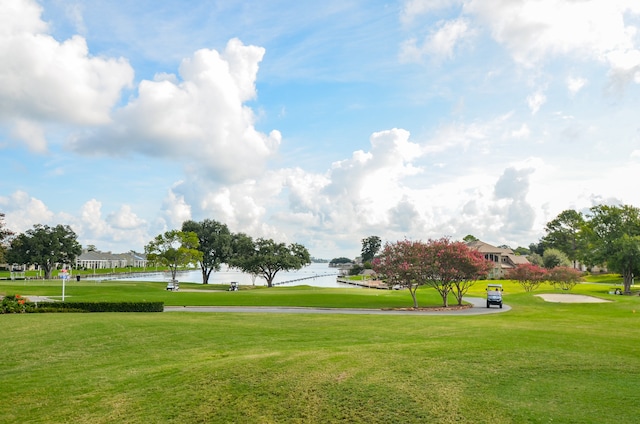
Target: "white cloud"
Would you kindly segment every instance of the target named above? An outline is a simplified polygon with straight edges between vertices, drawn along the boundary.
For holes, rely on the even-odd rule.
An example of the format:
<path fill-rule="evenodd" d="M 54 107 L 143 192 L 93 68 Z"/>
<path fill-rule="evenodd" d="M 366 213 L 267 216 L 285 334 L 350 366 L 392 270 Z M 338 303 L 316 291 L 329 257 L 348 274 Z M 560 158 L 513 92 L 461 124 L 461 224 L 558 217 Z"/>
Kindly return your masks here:
<path fill-rule="evenodd" d="M 449 21 L 443 21 L 438 24 L 438 29 L 428 35 L 421 46 L 419 46 L 415 37 L 404 42 L 401 47 L 400 57 L 404 61 L 419 61 L 425 56 L 429 56 L 435 59 L 449 59 L 453 57 L 456 46 L 473 34 L 466 19 L 458 19 Z"/>
<path fill-rule="evenodd" d="M 635 0 L 594 0 L 572 1 L 542 0 L 505 1 L 499 0 L 466 0 L 463 13 L 477 16 L 481 22 L 489 28 L 494 39 L 507 47 L 517 62 L 530 66 L 549 56 L 560 55 L 568 55 L 579 58 L 590 58 L 607 63 L 613 71 L 625 71 L 637 74 L 640 63 L 640 55 L 637 44 L 637 30 L 634 26 L 626 24 L 626 13 L 640 13 L 640 7 Z"/>
<path fill-rule="evenodd" d="M 16 139 L 23 141 L 29 150 L 34 153 L 45 153 L 47 150 L 47 143 L 43 128 L 34 122 L 22 119 L 17 119 L 14 126 L 11 136 Z"/>
<path fill-rule="evenodd" d="M 108 214 L 106 221 L 111 226 L 116 229 L 123 230 L 128 230 L 142 227 L 146 224 L 145 220 L 141 219 L 134 213 L 129 205 L 122 205 L 118 211 Z"/>
<path fill-rule="evenodd" d="M 567 87 L 571 95 L 574 95 L 578 93 L 587 83 L 587 79 L 580 77 L 570 77 L 568 78 L 567 79 Z"/>
<path fill-rule="evenodd" d="M 34 122 L 55 121 L 85 125 L 105 124 L 110 121 L 110 111 L 120 97 L 121 90 L 131 84 L 134 72 L 126 60 L 91 56 L 84 38 L 75 36 L 61 43 L 48 34 L 48 25 L 41 20 L 42 8 L 33 0 L 8 0 L 3 2 L 0 17 L 0 111 L 0 117 L 33 121 L 31 135 L 24 136 L 25 128 L 20 123 L 14 131 L 17 137 L 26 141 L 31 150 L 41 151 L 44 138 L 40 135 L 33 136 Z"/>
<path fill-rule="evenodd" d="M 243 45 L 238 39 L 231 39 L 223 53 L 206 49 L 199 50 L 190 58 L 183 60 L 179 70 L 180 80 L 159 74 L 154 81 L 145 80 L 140 83 L 138 97 L 114 113 L 115 124 L 93 135 L 77 137 L 71 145 L 76 151 L 88 154 L 102 153 L 119 155 L 134 152 L 152 156 L 183 159 L 188 161 L 191 167 L 217 180 L 237 182 L 260 173 L 264 168 L 265 162 L 279 147 L 281 136 L 277 130 L 267 135 L 255 130 L 255 117 L 253 111 L 243 103 L 256 97 L 255 84 L 259 63 L 264 55 L 264 48 Z"/>
<path fill-rule="evenodd" d="M 17 233 L 23 232 L 31 228 L 34 224 L 41 223 L 48 223 L 53 219 L 54 215 L 41 200 L 29 196 L 28 193 L 19 190 L 6 197 L 0 196 L 0 206 L 5 214 L 6 227 Z"/>
<path fill-rule="evenodd" d="M 527 97 L 527 103 L 532 114 L 534 115 L 538 112 L 541 107 L 547 100 L 546 95 L 540 91 L 536 91 L 536 92 Z"/>

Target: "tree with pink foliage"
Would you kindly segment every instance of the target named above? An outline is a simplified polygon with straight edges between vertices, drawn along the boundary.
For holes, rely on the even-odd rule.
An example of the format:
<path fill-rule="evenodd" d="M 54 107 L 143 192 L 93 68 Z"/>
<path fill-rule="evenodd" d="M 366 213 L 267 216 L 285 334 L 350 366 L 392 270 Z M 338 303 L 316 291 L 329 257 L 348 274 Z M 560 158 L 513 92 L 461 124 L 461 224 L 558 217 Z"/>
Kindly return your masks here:
<path fill-rule="evenodd" d="M 408 289 L 413 299 L 413 307 L 418 309 L 418 304 L 416 296 L 416 292 L 419 286 L 424 284 L 424 262 L 422 259 L 426 246 L 425 242 L 404 240 L 393 243 L 386 243 L 381 254 L 375 258 L 372 265 L 375 272 L 384 276 L 388 285 L 391 287 L 397 285 Z"/>
<path fill-rule="evenodd" d="M 561 266 L 550 269 L 548 272 L 547 278 L 555 287 L 560 288 L 564 290 L 570 290 L 577 284 L 582 280 L 582 273 L 576 269 L 570 267 L 562 266 Z"/>
<path fill-rule="evenodd" d="M 448 307 L 448 295 L 453 292 L 461 306 L 462 298 L 474 281 L 480 277 L 487 274 L 491 266 L 480 253 L 468 248 L 463 242 L 453 242 L 446 238 L 431 240 L 427 242 L 405 240 L 394 243 L 387 243 L 379 257 L 374 260 L 373 267 L 376 272 L 386 277 L 389 286 L 398 285 L 409 289 L 413 299 L 414 309 L 418 307 L 416 292 L 419 286 L 426 285 L 435 289 L 443 299 L 443 306 Z"/>
<path fill-rule="evenodd" d="M 527 293 L 539 287 L 547 278 L 547 270 L 537 265 L 531 264 L 520 264 L 510 271 L 507 275 L 508 279 L 517 281 Z"/>
<path fill-rule="evenodd" d="M 438 240 L 429 240 L 426 251 L 426 258 L 427 262 L 426 285 L 433 287 L 442 295 L 444 307 L 448 306 L 448 293 L 452 292 L 456 298 L 458 305 L 462 305 L 463 297 L 478 278 L 485 277 L 493 266 L 491 262 L 487 261 L 482 253 L 470 248 L 463 242 L 454 242 L 445 237 Z"/>

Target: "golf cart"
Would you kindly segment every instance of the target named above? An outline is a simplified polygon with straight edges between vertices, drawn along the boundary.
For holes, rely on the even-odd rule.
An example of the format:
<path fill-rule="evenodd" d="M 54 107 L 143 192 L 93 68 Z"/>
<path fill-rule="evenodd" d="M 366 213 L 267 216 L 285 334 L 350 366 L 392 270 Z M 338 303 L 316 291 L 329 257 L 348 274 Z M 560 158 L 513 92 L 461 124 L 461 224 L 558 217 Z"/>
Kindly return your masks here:
<path fill-rule="evenodd" d="M 486 289 L 487 293 L 487 301 L 486 305 L 488 309 L 492 305 L 499 305 L 500 308 L 502 308 L 502 293 L 503 289 L 501 284 L 488 284 Z"/>
<path fill-rule="evenodd" d="M 239 289 L 239 284 L 236 282 L 231 282 L 230 284 L 230 288 L 229 286 L 228 291 L 238 291 Z"/>

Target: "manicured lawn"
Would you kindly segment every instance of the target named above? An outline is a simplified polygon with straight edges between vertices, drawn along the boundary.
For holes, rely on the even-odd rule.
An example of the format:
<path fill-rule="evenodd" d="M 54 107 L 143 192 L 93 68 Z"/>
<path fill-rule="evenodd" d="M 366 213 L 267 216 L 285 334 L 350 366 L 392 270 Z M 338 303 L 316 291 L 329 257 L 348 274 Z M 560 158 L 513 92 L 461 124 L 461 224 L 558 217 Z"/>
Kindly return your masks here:
<path fill-rule="evenodd" d="M 628 423 L 637 421 L 640 344 L 640 297 L 612 296 L 603 285 L 580 284 L 571 293 L 596 295 L 613 301 L 601 304 L 562 304 L 545 302 L 505 281 L 505 302 L 514 308 L 509 312 L 483 316 L 400 316 L 231 313 L 79 314 L 44 314 L 0 315 L 2 354 L 0 368 L 0 423 L 166 423 L 230 423 L 334 422 L 423 423 Z M 66 290 L 71 299 L 165 300 L 168 304 L 243 304 L 290 305 L 299 302 L 338 307 L 410 306 L 410 294 L 403 292 L 350 289 L 281 288 L 209 293 L 166 292 L 160 283 L 70 283 Z M 59 294 L 60 282 L 15 291 L 22 294 Z M 421 302 L 438 301 L 429 291 L 421 289 Z M 0 283 L 0 294 L 23 288 Z M 482 295 L 484 287 L 479 283 L 472 291 Z M 555 292 L 546 285 L 536 293 Z"/>

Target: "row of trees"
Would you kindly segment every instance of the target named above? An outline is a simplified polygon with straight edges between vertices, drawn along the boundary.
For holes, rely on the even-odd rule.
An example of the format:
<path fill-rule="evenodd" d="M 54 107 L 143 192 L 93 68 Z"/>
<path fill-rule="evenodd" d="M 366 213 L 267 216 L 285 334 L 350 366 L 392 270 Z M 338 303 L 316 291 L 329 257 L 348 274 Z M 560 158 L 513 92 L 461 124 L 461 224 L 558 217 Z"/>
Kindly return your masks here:
<path fill-rule="evenodd" d="M 544 283 L 547 282 L 560 289 L 566 290 L 570 290 L 578 283 L 582 280 L 582 273 L 574 268 L 565 266 L 557 266 L 549 269 L 541 267 L 535 264 L 521 264 L 507 274 L 508 279 L 517 281 L 523 288 L 527 292 L 534 290 Z"/>
<path fill-rule="evenodd" d="M 266 280 L 268 287 L 272 287 L 277 273 L 281 271 L 297 270 L 311 263 L 310 254 L 304 246 L 294 243 L 288 245 L 269 239 L 259 238 L 255 240 L 243 233 L 232 234 L 226 225 L 214 220 L 207 219 L 200 222 L 190 220 L 183 223 L 181 230 L 172 230 L 159 235 L 144 248 L 149 260 L 169 267 L 174 281 L 179 267 L 196 263 L 200 265 L 203 284 L 207 284 L 212 273 L 220 270 L 221 265 L 225 264 Z"/>
<path fill-rule="evenodd" d="M 419 286 L 427 286 L 435 289 L 442 296 L 443 306 L 448 307 L 448 294 L 453 293 L 457 299 L 458 305 L 462 305 L 462 298 L 474 282 L 479 278 L 486 277 L 493 264 L 485 259 L 483 254 L 468 247 L 465 243 L 452 241 L 446 238 L 426 242 L 406 240 L 385 244 L 381 254 L 373 260 L 373 269 L 384 278 L 390 286 L 397 285 L 408 289 L 412 297 L 414 308 L 419 308 L 416 293 Z"/>

